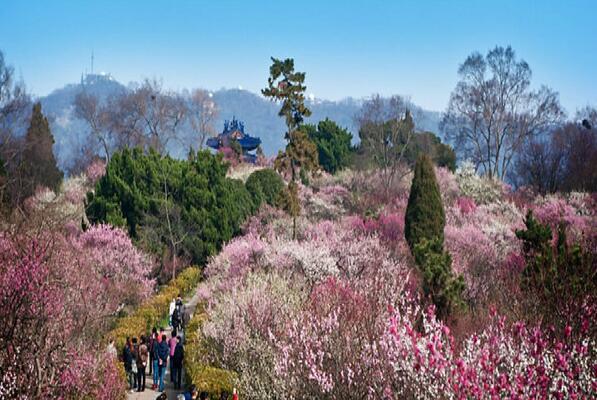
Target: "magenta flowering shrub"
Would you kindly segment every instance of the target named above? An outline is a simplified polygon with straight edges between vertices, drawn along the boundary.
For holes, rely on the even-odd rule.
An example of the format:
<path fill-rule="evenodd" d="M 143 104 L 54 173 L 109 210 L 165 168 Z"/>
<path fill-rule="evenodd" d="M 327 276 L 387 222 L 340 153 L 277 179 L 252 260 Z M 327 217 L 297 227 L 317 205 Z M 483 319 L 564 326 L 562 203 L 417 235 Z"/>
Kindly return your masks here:
<path fill-rule="evenodd" d="M 89 388 L 96 393 L 104 393 L 91 398 L 121 399 L 122 393 L 116 367 L 104 364 L 102 336 L 119 310 L 125 305 L 131 305 L 150 295 L 154 282 L 146 278 L 152 265 L 133 245 L 125 233 L 119 229 L 99 225 L 92 227 L 85 232 L 75 232 L 66 235 L 61 232 L 0 233 L 0 317 L 4 321 L 0 337 L 0 370 L 7 373 L 1 390 L 8 390 L 11 398 L 77 398 Z M 113 389 L 105 389 L 108 383 Z M 92 375 L 96 381 L 89 381 Z"/>
<path fill-rule="evenodd" d="M 0 369 L 3 373 L 1 394 L 13 398 L 78 398 L 88 390 L 102 389 L 108 384 L 113 388 L 94 398 L 121 399 L 123 393 L 113 365 L 103 364 L 101 351 L 97 351 L 98 328 L 107 327 L 106 317 L 116 312 L 126 297 L 119 295 L 116 280 L 123 278 L 89 274 L 87 268 L 98 259 L 89 248 L 73 246 L 62 239 L 46 235 L 34 237 L 4 233 L 0 235 L 0 317 L 3 321 L 0 339 Z M 113 262 L 117 259 L 107 257 L 106 261 Z M 72 262 L 75 255 L 81 262 Z M 69 253 L 61 246 L 68 246 Z M 118 256 L 127 256 L 126 251 Z M 89 235 L 95 235 L 91 229 Z"/>
<path fill-rule="evenodd" d="M 51 268 L 47 261 L 48 253 L 46 244 L 37 240 L 19 237 L 13 238 L 5 234 L 0 234 L 0 317 L 3 322 L 0 326 L 0 370 L 3 376 L 0 394 L 14 398 L 25 398 L 29 395 L 41 394 L 42 390 L 50 383 L 46 373 L 57 369 L 64 362 L 61 356 L 53 363 L 47 353 L 35 354 L 39 352 L 46 352 L 51 348 L 52 342 L 59 339 L 57 330 L 62 319 L 64 300 L 51 278 Z M 43 379 L 33 379 L 39 374 Z M 36 352 L 29 351 L 36 348 Z"/>
<path fill-rule="evenodd" d="M 272 337 L 284 339 L 289 325 L 312 313 L 304 310 L 305 304 L 319 298 L 317 318 L 325 318 L 323 302 L 326 295 L 326 288 L 340 288 L 332 282 L 339 282 L 358 293 L 372 293 L 365 307 L 349 311 L 361 315 L 365 309 L 382 310 L 387 307 L 386 297 L 396 297 L 410 281 L 406 263 L 387 255 L 382 241 L 377 233 L 353 230 L 348 220 L 333 221 L 325 220 L 307 224 L 299 240 L 294 241 L 286 236 L 279 236 L 270 230 L 252 229 L 244 236 L 234 239 L 223 248 L 221 253 L 212 259 L 205 270 L 209 280 L 198 290 L 207 303 L 207 312 L 210 317 L 202 332 L 210 346 L 210 359 L 218 366 L 232 369 L 238 373 L 241 388 L 247 393 L 268 393 L 254 398 L 274 398 L 293 391 L 290 379 L 277 373 L 274 366 L 281 342 L 272 341 Z M 372 317 L 376 318 L 378 335 L 384 325 L 381 313 L 373 312 Z M 365 331 L 355 333 L 355 340 L 362 340 Z M 344 307 L 340 298 L 336 304 L 329 307 Z M 346 324 L 347 331 L 353 328 Z M 391 220 L 387 225 L 393 227 Z"/>
<path fill-rule="evenodd" d="M 80 329 L 93 330 L 106 327 L 110 321 L 108 317 L 116 315 L 122 305 L 137 305 L 152 293 L 155 282 L 149 278 L 153 265 L 150 259 L 134 246 L 124 230 L 106 225 L 96 225 L 77 235 L 64 238 L 57 252 L 56 263 L 65 275 L 64 279 L 75 291 L 67 291 L 72 302 L 71 312 L 80 316 Z M 97 327 L 97 322 L 87 321 L 88 316 L 93 316 L 93 320 L 104 321 Z"/>
<path fill-rule="evenodd" d="M 477 207 L 473 199 L 468 197 L 458 197 L 456 200 L 456 204 L 458 207 L 461 213 L 465 215 L 468 214 L 475 212 L 475 211 Z"/>
<path fill-rule="evenodd" d="M 435 173 L 436 177 L 442 198 L 445 204 L 451 204 L 460 194 L 460 190 L 456 179 L 454 174 L 448 169 L 444 167 L 435 167 Z"/>
<path fill-rule="evenodd" d="M 379 398 L 383 393 L 385 375 L 390 370 L 385 370 L 381 361 L 384 357 L 384 350 L 379 344 L 380 335 L 383 331 L 383 320 L 386 314 L 383 310 L 378 310 L 366 295 L 354 289 L 350 284 L 334 278 L 330 278 L 315 286 L 300 316 L 289 321 L 284 331 L 278 334 L 271 333 L 270 337 L 277 350 L 275 371 L 287 380 L 291 398 Z"/>
<path fill-rule="evenodd" d="M 117 360 L 112 359 L 105 355 L 98 356 L 92 352 L 72 352 L 69 356 L 70 360 L 69 367 L 61 372 L 58 386 L 56 389 L 56 399 L 79 399 L 84 398 L 114 400 L 126 399 L 126 386 L 123 379 L 121 379 L 120 372 Z"/>
<path fill-rule="evenodd" d="M 451 255 L 453 262 L 452 267 L 455 273 L 463 276 L 466 284 L 465 297 L 471 306 L 486 300 L 491 290 L 497 274 L 499 265 L 495 244 L 481 229 L 471 223 L 460 227 L 450 225 L 446 225 L 444 232 L 445 236 L 445 246 Z"/>
<path fill-rule="evenodd" d="M 590 208 L 585 208 L 585 204 L 581 201 L 577 201 L 575 207 L 564 199 L 558 196 L 551 196 L 544 199 L 540 199 L 533 208 L 533 214 L 541 223 L 550 225 L 553 231 L 557 231 L 558 225 L 562 222 L 566 227 L 572 241 L 580 241 L 583 237 L 587 238 L 596 236 L 595 230 L 597 229 L 597 225 L 594 214 Z"/>
<path fill-rule="evenodd" d="M 418 310 L 411 308 L 405 313 L 397 311 L 391 318 L 384 340 L 395 374 L 394 378 L 400 385 L 395 385 L 391 398 L 413 397 L 423 399 L 433 399 L 438 397 L 483 399 L 490 398 L 589 398 L 597 389 L 597 364 L 594 338 L 586 337 L 565 342 L 549 342 L 540 328 L 529 328 L 519 322 L 508 327 L 503 318 L 495 316 L 487 328 L 478 334 L 474 334 L 464 340 L 462 347 L 458 350 L 448 327 L 436 319 L 432 308 L 423 314 L 423 330 L 415 329 L 413 322 Z"/>
<path fill-rule="evenodd" d="M 210 317 L 201 328 L 201 334 L 205 340 L 206 352 L 203 356 L 206 362 L 211 362 L 219 367 L 237 371 L 239 378 L 238 383 L 242 393 L 251 393 L 250 398 L 277 398 L 286 392 L 287 382 L 276 373 L 274 366 L 275 348 L 270 344 L 269 333 L 281 331 L 286 323 L 293 319 L 302 302 L 303 292 L 288 280 L 278 274 L 250 273 L 245 277 L 244 284 L 236 287 L 229 292 L 217 292 L 210 297 L 207 309 Z"/>
<path fill-rule="evenodd" d="M 350 192 L 343 186 L 339 185 L 325 186 L 315 189 L 301 185 L 299 187 L 299 196 L 303 209 L 303 214 L 307 215 L 310 219 L 337 219 L 346 213 L 346 207 L 349 202 Z"/>

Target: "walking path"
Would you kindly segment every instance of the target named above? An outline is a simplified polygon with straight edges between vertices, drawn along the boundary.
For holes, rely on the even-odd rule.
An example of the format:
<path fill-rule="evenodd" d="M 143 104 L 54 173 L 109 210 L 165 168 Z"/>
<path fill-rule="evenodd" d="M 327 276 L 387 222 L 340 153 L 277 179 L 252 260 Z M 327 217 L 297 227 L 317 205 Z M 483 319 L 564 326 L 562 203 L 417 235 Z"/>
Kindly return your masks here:
<path fill-rule="evenodd" d="M 127 400 L 155 400 L 160 394 L 160 392 L 151 389 L 153 382 L 152 374 L 149 374 L 149 368 L 146 369 L 146 389 L 142 392 L 127 393 Z M 164 379 L 165 392 L 168 396 L 168 400 L 176 400 L 177 395 L 184 392 L 183 391 L 174 389 L 174 385 L 170 380 L 170 365 L 168 364 Z M 199 297 L 196 290 L 194 294 L 186 303 L 186 309 L 191 318 L 199 301 Z M 171 337 L 171 329 L 169 326 L 165 331 L 168 339 Z M 184 332 L 182 332 L 183 342 L 184 344 Z M 184 382 L 184 369 L 182 381 Z"/>

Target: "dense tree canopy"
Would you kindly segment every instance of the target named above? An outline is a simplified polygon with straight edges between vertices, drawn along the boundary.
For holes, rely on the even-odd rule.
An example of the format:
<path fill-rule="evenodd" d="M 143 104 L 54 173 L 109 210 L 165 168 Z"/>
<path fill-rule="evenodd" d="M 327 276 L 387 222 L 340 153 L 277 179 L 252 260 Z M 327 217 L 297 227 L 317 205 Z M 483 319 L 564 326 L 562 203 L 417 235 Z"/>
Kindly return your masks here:
<path fill-rule="evenodd" d="M 352 134 L 346 129 L 340 127 L 334 121 L 327 119 L 321 121 L 316 125 L 309 124 L 302 127 L 306 131 L 310 139 L 316 144 L 319 158 L 319 164 L 326 172 L 333 173 L 348 166 L 350 162 Z"/>
<path fill-rule="evenodd" d="M 281 193 L 284 189 L 284 181 L 274 170 L 267 168 L 253 172 L 246 181 L 246 187 L 253 199 L 254 204 L 258 207 L 264 202 L 272 206 L 276 204 Z"/>
<path fill-rule="evenodd" d="M 369 164 L 380 169 L 387 187 L 390 187 L 396 178 L 400 178 L 401 167 L 405 159 L 405 154 L 413 138 L 415 131 L 414 121 L 411 114 L 407 108 L 404 99 L 398 96 L 393 96 L 387 101 L 377 95 L 363 105 L 363 109 L 358 117 L 359 127 L 359 136 L 361 141 L 359 150 L 364 156 Z"/>
<path fill-rule="evenodd" d="M 420 154 L 427 154 L 434 162 L 438 166 L 447 168 L 453 172 L 456 170 L 456 154 L 451 146 L 443 143 L 438 136 L 431 132 L 417 132 L 414 136 L 411 145 L 406 151 L 405 158 L 409 165 L 414 166 L 417 159 Z"/>
<path fill-rule="evenodd" d="M 153 243 L 155 252 L 161 247 L 185 257 L 200 265 L 225 242 L 238 232 L 241 223 L 254 209 L 251 197 L 241 182 L 226 178 L 227 167 L 218 156 L 214 156 L 206 151 L 191 154 L 188 160 L 183 161 L 161 156 L 152 149 L 146 154 L 138 148 L 133 150 L 126 149 L 114 154 L 107 167 L 106 174 L 97 184 L 95 193 L 88 194 L 87 216 L 91 222 L 107 222 L 114 225 L 126 227 L 134 239 L 139 239 L 141 232 L 153 226 L 153 234 L 161 239 Z M 166 225 L 180 228 L 176 235 Z M 176 223 L 166 224 L 168 218 L 174 219 Z"/>

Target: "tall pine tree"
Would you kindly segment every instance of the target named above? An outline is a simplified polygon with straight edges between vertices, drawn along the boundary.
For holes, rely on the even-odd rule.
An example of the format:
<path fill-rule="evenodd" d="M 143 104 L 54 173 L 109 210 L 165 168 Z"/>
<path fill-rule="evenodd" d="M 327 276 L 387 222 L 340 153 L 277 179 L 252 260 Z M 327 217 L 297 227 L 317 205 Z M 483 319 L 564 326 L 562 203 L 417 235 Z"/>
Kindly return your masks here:
<path fill-rule="evenodd" d="M 54 138 L 51 132 L 47 118 L 42 114 L 41 105 L 38 101 L 33 107 L 30 125 L 26 134 L 23 154 L 22 156 L 23 198 L 25 198 L 33 194 L 38 186 L 44 186 L 56 191 L 59 187 L 63 178 L 63 174 L 57 166 L 53 151 Z"/>
<path fill-rule="evenodd" d="M 278 115 L 285 118 L 286 124 L 288 129 L 284 136 L 287 141 L 285 152 L 279 152 L 275 162 L 275 168 L 281 172 L 289 172 L 291 176 L 291 181 L 286 190 L 286 200 L 282 202 L 284 208 L 293 218 L 293 237 L 296 238 L 296 218 L 300 213 L 300 205 L 298 197 L 298 187 L 296 181 L 297 167 L 303 174 L 307 171 L 312 171 L 318 168 L 318 158 L 317 147 L 301 129 L 304 118 L 310 116 L 312 112 L 304 105 L 306 87 L 304 83 L 306 73 L 294 71 L 294 59 L 280 60 L 272 57 L 272 63 L 268 80 L 268 86 L 261 91 L 264 96 L 276 101 L 281 101 L 282 105 Z"/>

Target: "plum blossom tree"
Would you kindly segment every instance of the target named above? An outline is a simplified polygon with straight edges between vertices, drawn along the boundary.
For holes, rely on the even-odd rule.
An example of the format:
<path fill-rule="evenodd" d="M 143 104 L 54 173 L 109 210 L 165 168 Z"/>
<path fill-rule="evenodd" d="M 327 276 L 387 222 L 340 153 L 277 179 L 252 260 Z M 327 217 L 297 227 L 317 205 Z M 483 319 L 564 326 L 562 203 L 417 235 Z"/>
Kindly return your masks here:
<path fill-rule="evenodd" d="M 150 294 L 154 283 L 147 277 L 152 264 L 132 244 L 129 238 L 122 230 L 106 226 L 95 226 L 84 232 L 18 230 L 1 232 L 0 237 L 0 317 L 4 320 L 0 340 L 0 369 L 6 384 L 11 386 L 10 397 L 15 398 L 76 398 L 81 393 L 104 393 L 98 398 L 121 399 L 117 366 L 113 363 L 103 362 L 100 337 L 123 305 L 134 305 Z M 83 354 L 92 354 L 83 360 L 79 357 Z M 94 379 L 90 381 L 87 377 L 92 375 Z"/>

